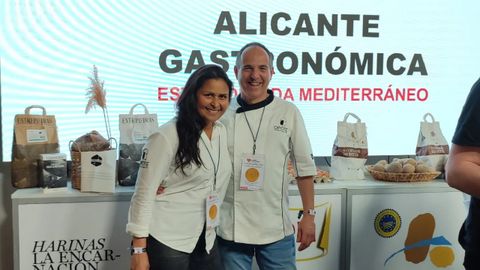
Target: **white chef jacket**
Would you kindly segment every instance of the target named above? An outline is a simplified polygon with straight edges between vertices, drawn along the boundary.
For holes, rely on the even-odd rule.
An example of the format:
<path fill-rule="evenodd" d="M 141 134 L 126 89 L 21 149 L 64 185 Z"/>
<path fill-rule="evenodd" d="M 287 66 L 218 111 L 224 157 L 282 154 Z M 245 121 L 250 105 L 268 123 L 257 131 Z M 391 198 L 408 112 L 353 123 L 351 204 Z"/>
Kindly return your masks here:
<path fill-rule="evenodd" d="M 265 244 L 274 242 L 294 233 L 291 221 L 288 216 L 288 191 L 289 179 L 287 169 L 289 156 L 298 176 L 312 176 L 316 174 L 316 169 L 309 140 L 303 120 L 299 111 L 293 104 L 276 97 L 269 90 L 269 97 L 262 102 L 251 105 L 247 104 L 238 97 L 231 104 L 228 110 L 220 120 L 226 126 L 228 135 L 228 145 L 233 163 L 233 172 L 220 213 L 220 226 L 217 232 L 219 236 L 226 240 L 250 244 Z M 242 158 L 243 153 L 252 154 L 253 150 L 253 137 L 251 133 L 256 134 L 261 119 L 261 123 L 256 144 L 256 154 L 264 154 L 265 160 L 263 189 L 254 191 L 240 190 L 240 185 Z M 248 126 L 245 116 L 247 117 L 251 130 Z"/>
<path fill-rule="evenodd" d="M 161 126 L 161 127 L 149 137 L 149 142 L 145 145 L 138 175 L 135 192 L 131 200 L 126 231 L 133 236 L 146 238 L 149 234 L 162 243 L 176 250 L 191 253 L 194 249 L 206 222 L 206 198 L 212 192 L 214 184 L 214 168 L 212 158 L 218 167 L 216 189 L 220 202 L 223 200 L 228 181 L 232 171 L 230 158 L 227 149 L 226 129 L 220 122 L 214 124 L 211 141 L 202 130 L 201 138 L 205 143 L 199 140 L 198 145 L 203 166 L 199 167 L 193 164 L 184 168 L 186 175 L 182 174 L 181 170 L 175 170 L 175 156 L 179 142 L 175 118 Z M 216 236 L 214 228 L 206 231 L 205 237 L 207 253 L 212 247 Z M 156 195 L 157 189 L 161 185 L 166 188 L 164 194 Z"/>

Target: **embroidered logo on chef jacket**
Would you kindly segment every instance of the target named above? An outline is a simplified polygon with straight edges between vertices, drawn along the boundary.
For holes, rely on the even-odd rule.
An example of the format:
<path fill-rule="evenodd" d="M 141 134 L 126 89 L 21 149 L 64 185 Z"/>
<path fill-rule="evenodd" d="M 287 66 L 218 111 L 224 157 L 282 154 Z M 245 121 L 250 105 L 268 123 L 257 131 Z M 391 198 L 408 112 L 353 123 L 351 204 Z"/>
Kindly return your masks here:
<path fill-rule="evenodd" d="M 277 131 L 285 133 L 288 133 L 288 128 L 284 125 L 286 125 L 286 120 L 280 120 L 279 123 L 279 125 L 274 125 L 274 130 Z"/>
<path fill-rule="evenodd" d="M 147 161 L 146 160 L 148 156 L 148 149 L 146 148 L 144 148 L 142 154 L 141 159 L 139 165 L 142 168 L 148 168 L 148 166 L 149 162 Z"/>

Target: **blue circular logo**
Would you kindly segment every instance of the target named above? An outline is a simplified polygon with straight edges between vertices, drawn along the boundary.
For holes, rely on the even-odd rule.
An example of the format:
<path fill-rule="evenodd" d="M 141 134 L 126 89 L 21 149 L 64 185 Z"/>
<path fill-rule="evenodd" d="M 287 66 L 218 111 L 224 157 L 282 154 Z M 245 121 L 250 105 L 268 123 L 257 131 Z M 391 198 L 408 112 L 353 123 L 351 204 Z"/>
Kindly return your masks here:
<path fill-rule="evenodd" d="M 391 209 L 384 209 L 376 215 L 374 226 L 376 233 L 382 237 L 387 238 L 394 236 L 399 230 L 401 226 L 401 218 L 399 214 L 395 210 Z"/>

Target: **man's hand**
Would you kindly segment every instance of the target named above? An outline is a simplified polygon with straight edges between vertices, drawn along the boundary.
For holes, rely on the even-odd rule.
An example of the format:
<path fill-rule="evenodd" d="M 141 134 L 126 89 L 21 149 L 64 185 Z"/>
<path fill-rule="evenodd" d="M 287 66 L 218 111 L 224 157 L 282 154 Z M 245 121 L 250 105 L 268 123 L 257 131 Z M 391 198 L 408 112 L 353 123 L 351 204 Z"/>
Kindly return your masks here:
<path fill-rule="evenodd" d="M 315 233 L 315 229 L 314 216 L 311 216 L 307 214 L 303 216 L 301 220 L 298 224 L 298 228 L 297 237 L 296 241 L 300 243 L 300 245 L 297 251 L 301 251 L 309 247 L 311 243 L 315 242 L 315 238 L 316 234 Z"/>
<path fill-rule="evenodd" d="M 301 243 L 297 251 L 301 251 L 309 247 L 312 242 L 315 242 L 315 227 L 314 218 L 316 217 L 307 213 L 304 213 L 302 218 L 298 225 L 297 242 Z M 314 209 L 314 189 L 313 176 L 306 176 L 304 177 L 297 177 L 297 183 L 299 190 L 302 202 L 303 209 Z"/>

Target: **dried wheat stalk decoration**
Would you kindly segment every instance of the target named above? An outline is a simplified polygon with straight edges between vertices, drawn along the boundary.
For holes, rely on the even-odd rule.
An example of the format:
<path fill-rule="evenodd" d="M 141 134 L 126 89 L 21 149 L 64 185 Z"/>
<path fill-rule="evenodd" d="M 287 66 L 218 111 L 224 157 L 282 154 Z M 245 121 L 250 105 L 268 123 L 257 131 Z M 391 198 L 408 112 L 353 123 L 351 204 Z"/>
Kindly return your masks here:
<path fill-rule="evenodd" d="M 111 136 L 110 122 L 109 119 L 107 106 L 106 101 L 106 92 L 104 88 L 104 81 L 101 81 L 98 76 L 98 71 L 96 66 L 94 64 L 93 69 L 93 77 L 88 77 L 90 81 L 90 85 L 87 89 L 86 95 L 88 99 L 88 102 L 85 110 L 85 114 L 89 112 L 91 108 L 95 108 L 96 104 L 97 105 L 102 108 L 107 135 L 109 139 Z"/>

